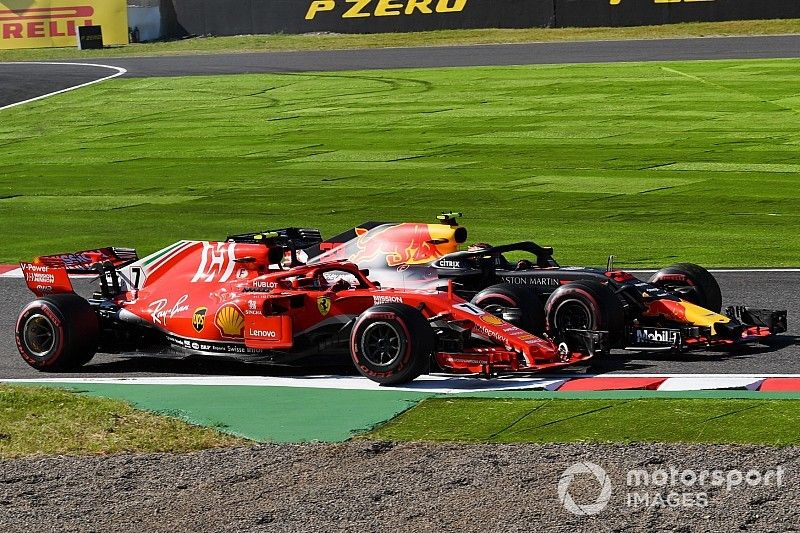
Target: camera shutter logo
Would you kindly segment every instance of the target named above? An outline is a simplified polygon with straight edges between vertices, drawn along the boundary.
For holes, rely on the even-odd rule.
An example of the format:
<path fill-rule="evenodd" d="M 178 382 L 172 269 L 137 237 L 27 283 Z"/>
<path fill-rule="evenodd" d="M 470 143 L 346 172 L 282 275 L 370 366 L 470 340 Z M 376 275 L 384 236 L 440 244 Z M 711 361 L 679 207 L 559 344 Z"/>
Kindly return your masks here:
<path fill-rule="evenodd" d="M 566 510 L 573 514 L 581 516 L 594 515 L 600 512 L 606 507 L 610 500 L 612 491 L 612 487 L 610 479 L 606 471 L 601 467 L 593 463 L 588 462 L 577 463 L 571 466 L 564 471 L 559 479 L 558 488 L 558 493 L 559 499 Z M 592 474 L 597 480 L 601 488 L 600 493 L 593 503 L 585 504 L 581 505 L 576 503 L 569 492 L 569 488 L 575 476 L 580 474 Z"/>

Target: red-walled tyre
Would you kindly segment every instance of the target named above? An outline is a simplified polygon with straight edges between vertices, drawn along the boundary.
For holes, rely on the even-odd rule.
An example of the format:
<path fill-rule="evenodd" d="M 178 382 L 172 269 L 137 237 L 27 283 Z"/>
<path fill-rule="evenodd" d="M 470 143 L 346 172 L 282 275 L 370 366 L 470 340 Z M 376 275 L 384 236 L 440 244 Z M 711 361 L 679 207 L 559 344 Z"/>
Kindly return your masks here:
<path fill-rule="evenodd" d="M 579 280 L 561 286 L 552 293 L 546 302 L 545 309 L 547 320 L 548 330 L 556 335 L 567 329 L 581 329 L 601 331 L 609 331 L 609 340 L 612 346 L 620 346 L 624 341 L 625 316 L 623 305 L 619 298 L 609 286 L 594 280 Z"/>
<path fill-rule="evenodd" d="M 503 283 L 490 286 L 482 290 L 472 298 L 471 303 L 520 328 L 536 335 L 540 335 L 545 331 L 546 321 L 544 308 L 537 294 L 528 287 Z"/>
<path fill-rule="evenodd" d="M 86 300 L 74 294 L 59 294 L 40 298 L 31 302 L 22 310 L 17 321 L 15 333 L 17 347 L 23 359 L 31 366 L 41 371 L 55 372 L 75 369 L 89 362 L 97 350 L 99 331 L 98 317 Z"/>
<path fill-rule="evenodd" d="M 681 297 L 704 308 L 717 313 L 721 312 L 722 302 L 721 290 L 714 276 L 703 267 L 690 263 L 680 263 L 663 268 L 650 278 L 649 282 L 654 284 L 679 293 Z"/>
<path fill-rule="evenodd" d="M 419 310 L 404 304 L 389 303 L 373 306 L 359 316 L 351 333 L 351 356 L 358 371 L 367 378 L 382 384 L 390 385 L 406 383 L 411 381 L 428 370 L 435 347 L 435 335 L 428 322 Z"/>

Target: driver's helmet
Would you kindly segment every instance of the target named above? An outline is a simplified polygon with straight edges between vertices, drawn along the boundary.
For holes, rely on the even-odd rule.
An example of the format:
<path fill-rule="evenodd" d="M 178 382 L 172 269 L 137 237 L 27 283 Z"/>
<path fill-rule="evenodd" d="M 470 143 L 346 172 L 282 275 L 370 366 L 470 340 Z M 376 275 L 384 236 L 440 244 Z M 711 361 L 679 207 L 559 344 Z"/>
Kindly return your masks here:
<path fill-rule="evenodd" d="M 476 243 L 472 244 L 468 247 L 467 252 L 478 252 L 478 251 L 490 249 L 492 247 L 491 244 L 487 243 Z"/>
<path fill-rule="evenodd" d="M 481 242 L 472 244 L 467 248 L 467 252 L 478 252 L 491 249 L 492 245 L 488 243 Z M 492 258 L 496 266 L 505 266 L 507 263 L 506 259 L 499 252 L 493 252 L 489 254 Z M 475 260 L 477 261 L 477 257 Z"/>

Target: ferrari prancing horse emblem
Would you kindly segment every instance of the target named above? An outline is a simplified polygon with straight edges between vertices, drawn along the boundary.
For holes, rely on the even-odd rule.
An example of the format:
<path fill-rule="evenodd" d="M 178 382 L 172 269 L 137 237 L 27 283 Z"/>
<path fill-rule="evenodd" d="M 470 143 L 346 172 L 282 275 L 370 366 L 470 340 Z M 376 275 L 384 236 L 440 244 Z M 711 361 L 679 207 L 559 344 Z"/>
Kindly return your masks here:
<path fill-rule="evenodd" d="M 317 298 L 317 303 L 318 309 L 322 316 L 327 315 L 330 310 L 331 306 L 331 299 L 325 296 L 321 296 Z"/>

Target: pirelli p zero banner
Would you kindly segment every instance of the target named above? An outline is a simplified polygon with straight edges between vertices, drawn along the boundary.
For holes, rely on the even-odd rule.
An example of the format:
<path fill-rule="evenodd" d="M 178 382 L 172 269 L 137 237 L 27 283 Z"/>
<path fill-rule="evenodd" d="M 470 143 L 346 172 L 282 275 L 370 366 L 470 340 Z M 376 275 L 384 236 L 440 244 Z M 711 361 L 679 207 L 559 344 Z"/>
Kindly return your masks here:
<path fill-rule="evenodd" d="M 301 33 L 321 31 L 350 33 L 404 32 L 445 29 L 652 25 L 679 22 L 800 17 L 800 0 L 162 0 L 161 9 L 167 32 L 172 35 L 224 35 L 278 33 Z"/>
<path fill-rule="evenodd" d="M 127 0 L 0 0 L 0 49 L 55 47 L 73 47 L 77 45 L 76 35 L 78 26 L 101 26 L 104 44 L 128 44 L 127 7 Z"/>
<path fill-rule="evenodd" d="M 323 31 L 351 33 L 403 32 L 448 29 L 475 28 L 518 28 L 552 26 L 554 17 L 553 0 L 163 0 L 171 4 L 162 6 L 162 16 L 175 19 L 169 23 L 176 34 L 223 35 L 273 33 L 301 33 Z"/>
<path fill-rule="evenodd" d="M 582 27 L 655 25 L 686 22 L 702 22 L 800 17 L 800 0 L 554 0 L 557 26 L 562 27 Z"/>

